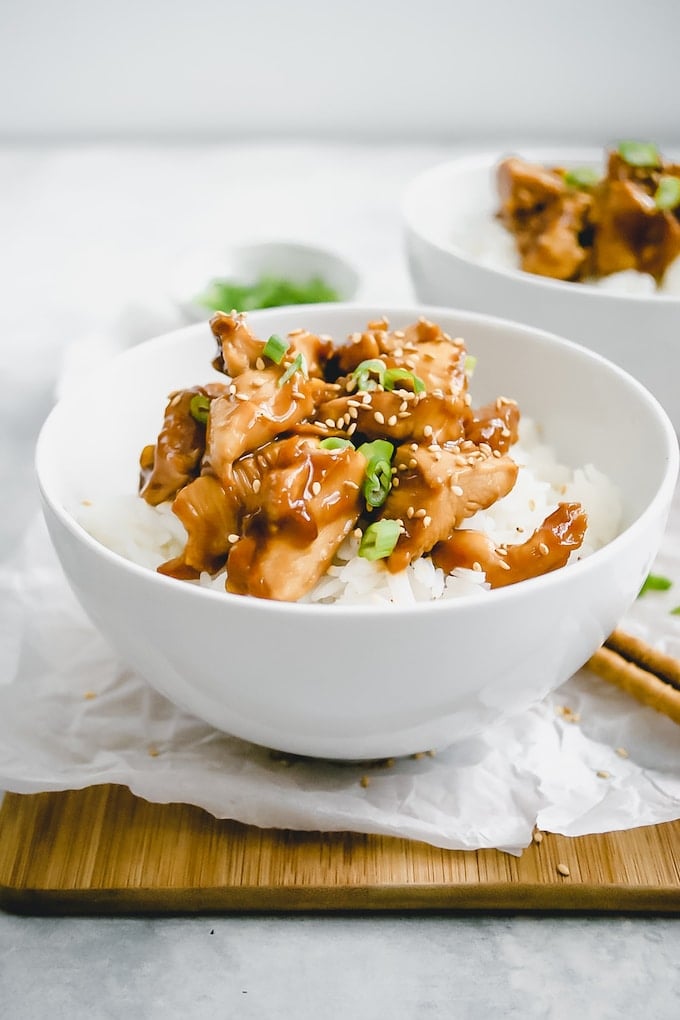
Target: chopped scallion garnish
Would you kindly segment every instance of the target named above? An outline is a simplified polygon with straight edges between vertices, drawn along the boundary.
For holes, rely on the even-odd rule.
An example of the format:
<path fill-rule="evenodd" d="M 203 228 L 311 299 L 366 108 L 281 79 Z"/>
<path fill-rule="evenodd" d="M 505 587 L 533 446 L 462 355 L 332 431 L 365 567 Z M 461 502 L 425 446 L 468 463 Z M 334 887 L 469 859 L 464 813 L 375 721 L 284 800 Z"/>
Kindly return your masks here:
<path fill-rule="evenodd" d="M 659 183 L 654 196 L 654 201 L 656 206 L 659 210 L 670 211 L 676 208 L 680 203 L 680 178 L 668 175 L 662 175 L 659 180 Z"/>
<path fill-rule="evenodd" d="M 660 166 L 661 162 L 659 151 L 653 143 L 629 140 L 620 142 L 618 149 L 618 153 L 627 164 L 634 167 L 651 168 L 655 168 Z"/>
<path fill-rule="evenodd" d="M 468 378 L 472 377 L 477 363 L 477 357 L 470 355 L 466 355 L 464 363 L 464 370 Z"/>
<path fill-rule="evenodd" d="M 385 390 L 392 391 L 396 388 L 402 388 L 397 385 L 403 381 L 409 383 L 411 388 L 414 393 L 420 393 L 425 391 L 425 384 L 419 377 L 409 370 L 397 367 L 385 370 L 382 380 L 382 384 Z"/>
<path fill-rule="evenodd" d="M 365 391 L 375 389 L 378 384 L 382 385 L 386 369 L 385 363 L 379 359 L 368 359 L 360 363 L 351 374 L 349 378 L 356 382 L 356 388 L 361 391 Z M 378 378 L 378 383 L 370 377 L 375 374 Z"/>
<path fill-rule="evenodd" d="M 680 606 L 676 606 L 678 607 L 675 607 L 670 611 L 671 615 L 680 615 Z"/>
<path fill-rule="evenodd" d="M 327 450 L 342 450 L 354 446 L 350 440 L 339 437 L 329 437 L 320 441 L 320 447 Z"/>
<path fill-rule="evenodd" d="M 262 352 L 263 356 L 267 357 L 277 364 L 280 364 L 290 345 L 277 334 L 272 334 L 265 344 Z"/>
<path fill-rule="evenodd" d="M 278 381 L 278 386 L 281 387 L 286 383 L 299 371 L 306 380 L 307 377 L 307 368 L 306 361 L 303 354 L 300 352 L 287 368 Z"/>
<path fill-rule="evenodd" d="M 189 407 L 190 413 L 195 420 L 200 423 L 206 425 L 208 420 L 210 405 L 210 401 L 208 397 L 202 394 L 195 394 L 191 399 Z"/>
<path fill-rule="evenodd" d="M 376 440 L 372 442 L 363 444 L 357 450 L 366 458 L 367 462 L 363 491 L 366 502 L 369 507 L 374 508 L 382 506 L 386 499 L 391 487 L 391 461 L 394 450 L 393 444 L 385 440 Z"/>
<path fill-rule="evenodd" d="M 672 582 L 669 578 L 659 575 L 655 575 L 650 573 L 643 584 L 638 594 L 638 598 L 649 591 L 668 591 L 672 586 Z"/>
<path fill-rule="evenodd" d="M 572 168 L 567 170 L 564 175 L 564 182 L 570 187 L 579 190 L 587 189 L 595 186 L 600 181 L 600 174 L 595 168 L 586 166 Z"/>
<path fill-rule="evenodd" d="M 369 525 L 363 534 L 357 555 L 369 560 L 376 560 L 388 557 L 394 549 L 397 543 L 401 529 L 398 520 L 384 519 Z"/>

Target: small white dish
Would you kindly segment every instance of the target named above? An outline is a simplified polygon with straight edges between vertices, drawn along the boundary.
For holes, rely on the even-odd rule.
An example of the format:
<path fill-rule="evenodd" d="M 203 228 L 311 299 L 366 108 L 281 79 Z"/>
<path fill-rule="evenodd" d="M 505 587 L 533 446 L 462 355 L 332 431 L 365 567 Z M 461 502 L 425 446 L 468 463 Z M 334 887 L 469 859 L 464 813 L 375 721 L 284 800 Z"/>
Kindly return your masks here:
<path fill-rule="evenodd" d="M 203 321 L 211 315 L 211 308 L 199 300 L 214 279 L 241 285 L 251 285 L 263 277 L 268 276 L 285 279 L 295 284 L 306 284 L 314 278 L 319 278 L 338 295 L 338 300 L 344 302 L 357 299 L 361 282 L 359 274 L 355 267 L 340 253 L 309 244 L 285 240 L 241 242 L 212 250 L 204 250 L 188 253 L 179 260 L 172 273 L 173 298 L 191 321 Z"/>

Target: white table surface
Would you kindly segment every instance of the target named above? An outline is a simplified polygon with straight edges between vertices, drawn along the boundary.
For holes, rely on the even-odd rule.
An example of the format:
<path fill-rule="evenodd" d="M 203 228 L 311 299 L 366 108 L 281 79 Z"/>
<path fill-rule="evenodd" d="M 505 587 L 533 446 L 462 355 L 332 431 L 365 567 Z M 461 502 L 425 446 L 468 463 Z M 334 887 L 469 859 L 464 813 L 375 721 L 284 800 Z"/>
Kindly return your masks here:
<path fill-rule="evenodd" d="M 12 1020 L 144 1017 L 343 1018 L 480 1017 L 571 1018 L 680 1017 L 679 930 L 676 920 L 660 917 L 426 915 L 270 915 L 164 918 L 31 918 L 0 914 L 0 1019 Z M 37 506 L 31 459 L 37 430 L 51 404 L 64 350 L 71 342 L 102 334 L 134 342 L 178 323 L 167 294 L 170 269 L 179 254 L 228 241 L 270 236 L 322 242 L 353 257 L 364 277 L 362 296 L 375 302 L 408 303 L 412 298 L 401 242 L 398 199 L 413 173 L 455 153 L 452 147 L 430 145 L 369 147 L 263 144 L 192 148 L 98 147 L 0 149 L 0 379 L 7 381 L 0 404 L 0 463 L 4 499 L 0 523 L 0 558 L 9 554 Z"/>

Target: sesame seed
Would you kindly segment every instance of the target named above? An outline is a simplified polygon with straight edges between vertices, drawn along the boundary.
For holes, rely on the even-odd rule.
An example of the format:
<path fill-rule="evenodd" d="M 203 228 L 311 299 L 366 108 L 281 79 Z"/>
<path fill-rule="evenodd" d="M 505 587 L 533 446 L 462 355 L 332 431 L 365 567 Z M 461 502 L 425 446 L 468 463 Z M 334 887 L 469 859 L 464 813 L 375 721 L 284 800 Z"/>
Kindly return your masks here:
<path fill-rule="evenodd" d="M 418 446 L 416 443 L 412 443 L 410 446 L 411 451 L 413 452 L 417 452 L 418 450 Z"/>
<path fill-rule="evenodd" d="M 349 412 L 346 412 L 343 416 L 341 420 L 345 425 L 349 425 L 351 422 L 352 418 Z"/>
<path fill-rule="evenodd" d="M 355 432 L 357 427 L 357 423 L 353 422 L 347 429 L 347 435 L 350 436 Z"/>
<path fill-rule="evenodd" d="M 627 750 L 623 747 L 619 747 L 618 749 L 617 747 L 615 752 L 619 757 L 624 758 L 628 758 L 629 754 Z"/>
<path fill-rule="evenodd" d="M 399 486 L 400 482 L 400 478 L 396 476 L 392 478 L 392 486 L 396 488 L 397 487 Z"/>
<path fill-rule="evenodd" d="M 296 328 L 296 329 L 289 331 L 288 336 L 293 337 L 303 334 L 306 331 L 302 328 Z"/>
<path fill-rule="evenodd" d="M 542 843 L 544 836 L 542 831 L 536 829 L 533 833 L 532 838 L 534 843 L 539 845 Z"/>
<path fill-rule="evenodd" d="M 358 418 L 358 411 L 356 407 L 357 406 L 351 406 L 349 410 L 349 414 L 350 420 L 357 420 Z"/>
<path fill-rule="evenodd" d="M 360 527 L 353 530 L 353 535 L 356 539 L 360 539 L 363 537 L 363 533 Z"/>
<path fill-rule="evenodd" d="M 401 403 L 399 409 L 400 412 L 404 412 L 407 411 L 408 407 L 408 402 L 405 398 Z"/>
<path fill-rule="evenodd" d="M 228 392 L 231 396 L 235 396 L 236 392 L 236 386 L 233 382 L 228 388 Z"/>
<path fill-rule="evenodd" d="M 480 563 L 478 561 L 474 561 L 472 565 L 472 569 L 478 572 L 482 572 L 482 567 Z"/>
<path fill-rule="evenodd" d="M 257 370 L 262 371 L 263 371 L 265 367 L 265 363 L 263 359 L 260 357 L 258 357 L 255 362 L 255 366 Z"/>
<path fill-rule="evenodd" d="M 432 521 L 432 520 L 431 516 L 427 515 L 423 518 L 423 526 L 427 528 L 431 525 Z"/>
<path fill-rule="evenodd" d="M 426 510 L 423 508 L 419 508 L 419 509 L 415 511 L 414 516 L 421 519 L 425 517 L 426 515 Z"/>
<path fill-rule="evenodd" d="M 405 336 L 405 332 L 401 330 L 395 330 L 393 336 L 398 339 L 403 339 Z"/>
<path fill-rule="evenodd" d="M 337 418 L 335 424 L 338 429 L 342 429 L 343 425 L 346 424 L 344 420 L 344 416 L 340 416 L 342 417 Z M 348 421 L 347 424 L 349 423 Z"/>
<path fill-rule="evenodd" d="M 370 785 L 370 779 L 368 776 L 364 775 L 360 778 L 359 782 L 361 786 L 361 787 L 366 788 Z"/>
<path fill-rule="evenodd" d="M 375 421 L 379 424 L 384 425 L 385 421 L 384 415 L 379 411 L 375 411 L 373 416 Z"/>
<path fill-rule="evenodd" d="M 546 543 L 541 542 L 538 547 L 540 554 L 545 556 L 549 554 L 550 550 Z"/>
<path fill-rule="evenodd" d="M 431 425 L 427 424 L 426 426 L 425 424 L 423 431 L 423 435 L 428 438 L 432 436 L 433 434 L 433 429 Z"/>
<path fill-rule="evenodd" d="M 83 697 L 86 700 L 90 700 L 95 699 L 97 695 L 96 694 L 93 690 L 88 690 L 84 692 Z"/>
<path fill-rule="evenodd" d="M 415 510 L 413 506 L 409 506 L 407 509 L 407 518 L 411 518 L 414 516 Z"/>
<path fill-rule="evenodd" d="M 236 393 L 235 395 L 238 400 L 244 401 L 248 401 L 249 399 L 249 395 L 245 393 Z"/>
<path fill-rule="evenodd" d="M 453 494 L 459 497 L 463 496 L 464 492 L 463 488 L 457 484 L 451 484 L 451 490 Z"/>
<path fill-rule="evenodd" d="M 358 491 L 359 489 L 359 485 L 351 479 L 347 479 L 343 482 L 345 486 L 353 489 Z"/>
<path fill-rule="evenodd" d="M 498 563 L 498 566 L 507 571 L 511 569 L 510 564 L 509 564 L 501 558 Z"/>
<path fill-rule="evenodd" d="M 610 774 L 608 771 L 604 770 L 598 770 L 596 774 L 598 778 L 604 779 L 608 779 L 610 778 Z"/>
<path fill-rule="evenodd" d="M 160 752 L 159 751 L 154 745 L 150 745 L 147 750 L 148 750 L 148 755 L 151 757 L 156 757 L 158 756 Z"/>
<path fill-rule="evenodd" d="M 410 412 L 406 411 L 400 411 L 398 414 L 398 418 L 403 420 L 410 417 Z"/>
<path fill-rule="evenodd" d="M 530 511 L 534 511 L 536 508 L 536 504 L 534 499 L 529 499 L 528 503 L 528 507 Z"/>
<path fill-rule="evenodd" d="M 353 408 L 357 408 L 361 406 L 360 402 L 354 399 L 348 399 L 347 402 L 348 407 Z"/>
<path fill-rule="evenodd" d="M 387 423 L 388 426 L 393 427 L 397 424 L 397 416 L 398 415 L 394 414 L 388 418 Z"/>
<path fill-rule="evenodd" d="M 228 535 L 228 541 L 231 545 L 239 541 L 239 535 L 235 533 L 231 533 L 233 534 Z"/>
<path fill-rule="evenodd" d="M 311 487 L 313 495 L 318 496 L 321 491 L 321 483 L 318 481 L 314 481 Z"/>
<path fill-rule="evenodd" d="M 261 486 L 261 479 L 257 478 L 253 480 L 252 485 L 253 492 L 256 494 L 260 492 Z"/>
<path fill-rule="evenodd" d="M 570 877 L 570 871 L 569 867 L 565 864 L 561 862 L 557 864 L 556 869 L 559 874 L 566 877 Z"/>

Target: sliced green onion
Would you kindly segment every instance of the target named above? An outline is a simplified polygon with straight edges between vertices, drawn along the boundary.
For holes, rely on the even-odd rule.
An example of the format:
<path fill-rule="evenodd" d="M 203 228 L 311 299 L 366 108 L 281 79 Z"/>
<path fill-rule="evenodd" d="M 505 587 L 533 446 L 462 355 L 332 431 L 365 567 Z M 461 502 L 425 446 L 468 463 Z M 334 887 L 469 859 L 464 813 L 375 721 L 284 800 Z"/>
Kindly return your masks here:
<path fill-rule="evenodd" d="M 582 166 L 569 169 L 564 173 L 564 181 L 570 187 L 579 190 L 587 189 L 596 185 L 600 179 L 600 174 L 595 168 L 587 166 Z"/>
<path fill-rule="evenodd" d="M 649 168 L 657 168 L 661 163 L 659 151 L 653 143 L 629 140 L 620 142 L 618 149 L 618 153 L 628 165 L 636 167 Z"/>
<path fill-rule="evenodd" d="M 351 374 L 349 378 L 356 382 L 356 388 L 361 391 L 364 391 L 376 388 L 377 384 L 374 380 L 370 378 L 372 374 L 377 375 L 379 384 L 382 385 L 386 369 L 385 363 L 379 359 L 368 359 L 360 363 Z"/>
<path fill-rule="evenodd" d="M 306 361 L 303 354 L 300 352 L 290 364 L 278 381 L 278 386 L 281 387 L 286 383 L 299 371 L 306 380 L 307 377 L 307 368 Z"/>
<path fill-rule="evenodd" d="M 359 556 L 372 561 L 388 557 L 394 549 L 397 543 L 401 529 L 398 520 L 384 519 L 369 525 L 363 534 L 358 552 Z"/>
<path fill-rule="evenodd" d="M 357 450 L 366 458 L 367 462 L 363 492 L 367 505 L 373 508 L 382 506 L 386 499 L 391 487 L 391 461 L 394 451 L 393 444 L 385 440 L 376 440 L 369 443 L 364 443 Z"/>
<path fill-rule="evenodd" d="M 477 362 L 477 358 L 472 355 L 466 355 L 464 363 L 464 370 L 467 376 L 470 377 L 473 375 Z"/>
<path fill-rule="evenodd" d="M 680 178 L 668 175 L 664 175 L 660 177 L 658 186 L 654 196 L 654 201 L 657 208 L 661 210 L 674 210 L 680 203 Z"/>
<path fill-rule="evenodd" d="M 680 615 L 680 606 L 677 606 L 670 611 L 671 615 Z"/>
<path fill-rule="evenodd" d="M 327 450 L 342 450 L 354 446 L 350 440 L 339 437 L 329 437 L 320 441 L 320 447 Z"/>
<path fill-rule="evenodd" d="M 208 397 L 202 394 L 195 394 L 191 399 L 189 406 L 190 413 L 195 420 L 202 424 L 207 425 L 210 406 L 210 401 Z"/>
<path fill-rule="evenodd" d="M 262 352 L 263 356 L 267 357 L 278 365 L 281 362 L 290 345 L 289 342 L 285 341 L 277 334 L 272 334 L 265 344 Z"/>
<path fill-rule="evenodd" d="M 638 598 L 649 591 L 668 591 L 672 586 L 672 582 L 669 578 L 659 575 L 655 575 L 650 573 L 643 584 L 638 594 Z"/>
<path fill-rule="evenodd" d="M 410 383 L 414 393 L 420 393 L 425 391 L 425 385 L 423 381 L 412 372 L 402 368 L 393 368 L 385 370 L 382 380 L 382 384 L 385 390 L 391 391 L 395 389 L 398 382 L 405 381 Z"/>

